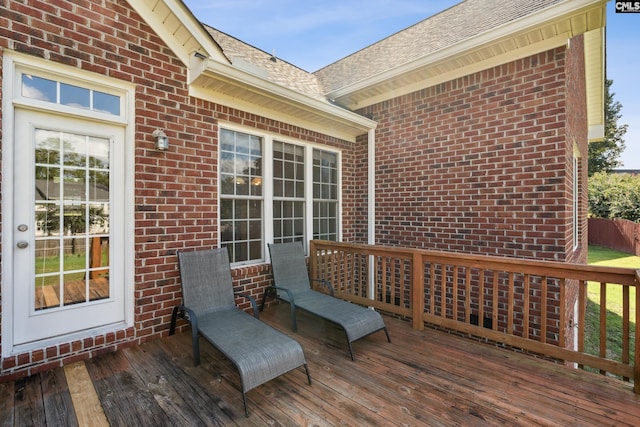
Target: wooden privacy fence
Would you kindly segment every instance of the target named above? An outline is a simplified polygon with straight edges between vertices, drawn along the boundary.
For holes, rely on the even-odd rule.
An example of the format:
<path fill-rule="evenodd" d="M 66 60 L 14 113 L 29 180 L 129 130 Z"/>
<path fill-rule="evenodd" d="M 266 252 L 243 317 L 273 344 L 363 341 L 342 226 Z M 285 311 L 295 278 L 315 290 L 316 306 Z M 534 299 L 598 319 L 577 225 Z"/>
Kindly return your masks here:
<path fill-rule="evenodd" d="M 413 327 L 420 330 L 427 323 L 528 351 L 543 356 L 575 363 L 629 380 L 633 379 L 635 392 L 640 394 L 640 337 L 631 330 L 632 323 L 637 325 L 640 318 L 640 309 L 631 310 L 632 297 L 636 308 L 640 307 L 640 292 L 634 292 L 640 280 L 640 270 L 460 254 L 425 250 L 313 240 L 310 244 L 310 273 L 313 278 L 324 278 L 333 284 L 335 295 L 347 300 L 411 319 Z M 619 333 L 622 340 L 622 355 L 618 361 L 607 357 L 607 286 L 622 287 L 623 303 L 622 329 Z M 599 355 L 584 352 L 588 282 L 600 283 L 599 332 Z M 577 318 L 573 319 L 575 303 L 577 300 Z"/>
<path fill-rule="evenodd" d="M 640 256 L 640 223 L 622 219 L 614 219 L 588 218 L 588 236 L 589 244 L 596 245 L 635 255 Z"/>

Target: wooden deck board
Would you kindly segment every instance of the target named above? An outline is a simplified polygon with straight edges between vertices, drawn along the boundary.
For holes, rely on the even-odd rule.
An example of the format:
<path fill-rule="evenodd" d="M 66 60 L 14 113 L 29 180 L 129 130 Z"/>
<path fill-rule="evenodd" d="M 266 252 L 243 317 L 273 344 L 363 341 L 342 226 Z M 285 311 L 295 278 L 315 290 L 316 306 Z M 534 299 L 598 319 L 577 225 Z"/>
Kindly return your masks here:
<path fill-rule="evenodd" d="M 194 368 L 191 350 L 190 333 L 183 333 L 97 357 L 84 362 L 110 425 L 287 425 L 393 425 L 466 426 L 598 425 L 634 426 L 640 417 L 640 397 L 634 394 L 629 385 L 601 375 L 585 372 L 437 330 L 415 331 L 405 322 L 385 317 L 393 343 L 387 343 L 384 333 L 377 333 L 354 343 L 355 362 L 350 360 L 345 337 L 341 329 L 303 312 L 299 313 L 298 333 L 290 331 L 288 306 L 282 305 L 268 308 L 260 318 L 299 341 L 306 353 L 313 384 L 308 385 L 304 369 L 296 369 L 248 392 L 250 417 L 245 417 L 240 390 L 240 379 L 233 365 L 204 340 L 200 340 L 202 363 Z M 0 418 L 13 420 L 11 424 L 55 425 L 52 418 L 43 416 L 47 404 L 38 401 L 38 392 L 48 396 L 50 406 L 58 399 L 66 406 L 65 385 L 58 373 L 52 376 L 42 373 L 10 386 L 0 384 L 0 395 L 14 402 L 0 407 Z"/>
<path fill-rule="evenodd" d="M 14 402 L 15 406 L 14 421 L 16 426 L 29 426 L 46 425 L 46 421 L 44 409 L 44 402 L 42 392 L 42 385 L 41 376 L 30 376 L 16 381 L 15 394 L 15 398 Z"/>
<path fill-rule="evenodd" d="M 56 425 L 74 427 L 79 425 L 75 413 L 74 405 L 67 381 L 64 369 L 60 368 L 47 371 L 41 374 L 42 391 L 45 415 L 48 425 Z M 99 427 L 95 423 L 91 426 Z"/>
<path fill-rule="evenodd" d="M 123 351 L 103 355 L 86 361 L 87 369 L 93 379 L 94 386 L 108 421 L 112 425 L 169 425 L 164 423 L 167 417 L 157 403 L 140 377 L 130 364 Z"/>
<path fill-rule="evenodd" d="M 0 383 L 0 427 L 10 427 L 14 426 L 14 410 L 15 388 L 15 382 L 7 382 L 3 383 Z"/>

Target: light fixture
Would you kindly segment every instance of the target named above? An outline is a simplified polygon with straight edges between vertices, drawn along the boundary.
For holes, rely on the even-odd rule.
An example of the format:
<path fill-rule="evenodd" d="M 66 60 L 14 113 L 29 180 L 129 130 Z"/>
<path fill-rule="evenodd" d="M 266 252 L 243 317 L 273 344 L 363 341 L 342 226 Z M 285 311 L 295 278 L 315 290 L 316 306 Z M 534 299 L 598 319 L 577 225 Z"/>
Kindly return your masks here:
<path fill-rule="evenodd" d="M 155 149 L 160 151 L 164 151 L 168 150 L 169 146 L 169 143 L 168 136 L 165 134 L 164 129 L 156 129 L 152 134 L 153 137 L 155 142 Z"/>

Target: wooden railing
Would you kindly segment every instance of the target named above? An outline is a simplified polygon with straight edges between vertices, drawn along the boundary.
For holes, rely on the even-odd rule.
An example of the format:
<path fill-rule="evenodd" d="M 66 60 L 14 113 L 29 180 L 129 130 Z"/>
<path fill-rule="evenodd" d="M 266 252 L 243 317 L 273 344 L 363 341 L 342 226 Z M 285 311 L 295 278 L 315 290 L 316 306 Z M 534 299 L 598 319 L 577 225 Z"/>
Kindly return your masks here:
<path fill-rule="evenodd" d="M 324 278 L 333 284 L 335 296 L 409 319 L 415 329 L 423 329 L 425 323 L 470 335 L 554 359 L 589 367 L 634 382 L 634 391 L 640 394 L 640 336 L 631 330 L 632 323 L 638 325 L 640 318 L 640 292 L 634 292 L 640 281 L 640 270 L 462 254 L 415 249 L 344 243 L 314 240 L 310 244 L 310 273 L 313 278 Z M 622 288 L 623 302 L 622 331 L 618 331 L 622 340 L 622 354 L 618 361 L 607 357 L 607 285 Z M 597 355 L 585 353 L 585 332 L 588 282 L 600 283 L 599 331 L 588 331 L 599 334 L 600 349 Z M 632 319 L 631 298 L 635 299 L 635 313 Z M 577 300 L 577 318 L 574 312 Z"/>

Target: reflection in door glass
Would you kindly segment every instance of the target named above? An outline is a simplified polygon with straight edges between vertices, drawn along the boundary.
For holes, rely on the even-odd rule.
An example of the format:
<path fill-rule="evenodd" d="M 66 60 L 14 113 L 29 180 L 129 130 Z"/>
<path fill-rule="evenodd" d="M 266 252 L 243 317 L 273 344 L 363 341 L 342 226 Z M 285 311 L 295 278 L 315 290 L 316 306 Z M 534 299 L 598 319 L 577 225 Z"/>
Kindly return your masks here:
<path fill-rule="evenodd" d="M 110 175 L 109 160 L 110 140 L 103 138 L 37 129 L 35 133 L 35 183 L 36 187 L 35 210 L 35 288 L 34 309 L 39 310 L 81 304 L 110 297 L 109 280 L 109 208 L 110 204 L 109 185 Z"/>

